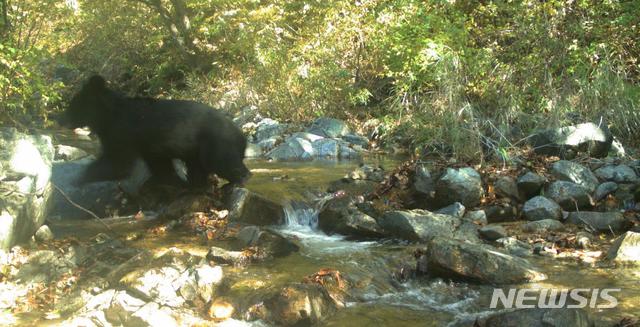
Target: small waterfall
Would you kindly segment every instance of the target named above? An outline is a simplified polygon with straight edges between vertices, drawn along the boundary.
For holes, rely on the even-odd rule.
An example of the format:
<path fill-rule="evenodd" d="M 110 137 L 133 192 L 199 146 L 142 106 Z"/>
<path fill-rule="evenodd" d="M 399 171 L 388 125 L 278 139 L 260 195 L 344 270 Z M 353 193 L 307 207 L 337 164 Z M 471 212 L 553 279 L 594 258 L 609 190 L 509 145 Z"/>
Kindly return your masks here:
<path fill-rule="evenodd" d="M 318 216 L 321 209 L 324 205 L 331 197 L 331 195 L 330 195 L 312 200 L 311 203 L 295 200 L 288 201 L 284 206 L 285 213 L 286 227 L 296 229 L 307 228 L 314 231 L 318 225 Z"/>

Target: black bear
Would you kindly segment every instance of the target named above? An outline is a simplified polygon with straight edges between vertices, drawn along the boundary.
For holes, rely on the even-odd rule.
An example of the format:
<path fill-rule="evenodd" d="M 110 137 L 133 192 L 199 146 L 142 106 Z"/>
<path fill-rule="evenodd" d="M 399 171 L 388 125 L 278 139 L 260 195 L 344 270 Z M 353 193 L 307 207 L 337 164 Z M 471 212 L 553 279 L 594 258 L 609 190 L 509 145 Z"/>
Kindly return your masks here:
<path fill-rule="evenodd" d="M 102 148 L 101 156 L 89 166 L 80 182 L 86 182 L 121 179 L 129 175 L 133 164 L 137 158 L 141 158 L 147 164 L 153 179 L 163 183 L 173 184 L 179 180 L 172 163 L 172 159 L 181 159 L 186 165 L 188 183 L 193 186 L 202 186 L 206 184 L 208 175 L 214 173 L 234 184 L 243 184 L 251 175 L 243 162 L 247 142 L 245 137 L 237 126 L 220 112 L 206 105 L 192 101 L 126 97 L 108 88 L 105 80 L 100 76 L 96 75 L 91 77 L 73 97 L 63 119 L 67 125 L 74 128 L 88 126 L 92 132 L 98 135 Z"/>

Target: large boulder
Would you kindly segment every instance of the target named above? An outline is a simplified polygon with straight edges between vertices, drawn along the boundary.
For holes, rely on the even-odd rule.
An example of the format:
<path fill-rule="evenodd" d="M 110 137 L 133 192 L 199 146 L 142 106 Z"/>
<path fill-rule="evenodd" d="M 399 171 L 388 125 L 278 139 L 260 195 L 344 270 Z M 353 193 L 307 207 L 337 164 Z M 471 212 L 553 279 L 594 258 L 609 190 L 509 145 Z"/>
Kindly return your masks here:
<path fill-rule="evenodd" d="M 588 189 L 582 186 L 571 182 L 563 181 L 555 181 L 547 189 L 546 196 L 554 201 L 558 204 L 565 210 L 570 211 L 574 211 L 578 209 L 583 209 L 592 206 L 592 199 L 589 193 L 590 193 Z"/>
<path fill-rule="evenodd" d="M 349 134 L 349 128 L 345 122 L 337 119 L 331 118 L 322 117 L 315 120 L 312 124 L 307 130 L 307 132 L 321 136 L 325 137 L 334 138 L 342 137 Z"/>
<path fill-rule="evenodd" d="M 274 324 L 280 326 L 309 326 L 317 324 L 319 321 L 337 311 L 337 305 L 325 289 L 321 286 L 317 284 L 309 284 L 295 283 L 285 287 L 279 292 L 270 297 L 263 302 L 264 306 L 261 318 Z"/>
<path fill-rule="evenodd" d="M 280 136 L 288 130 L 289 126 L 286 124 L 280 124 L 279 122 L 269 118 L 265 118 L 257 124 L 255 135 L 254 133 L 255 143 L 258 143 L 270 138 Z"/>
<path fill-rule="evenodd" d="M 238 247 L 242 249 L 249 247 L 256 247 L 260 249 L 266 257 L 283 257 L 299 250 L 299 247 L 294 243 L 280 234 L 268 229 L 263 229 L 256 226 L 246 226 L 237 233 L 236 238 L 238 242 Z"/>
<path fill-rule="evenodd" d="M 430 273 L 446 277 L 492 284 L 515 284 L 546 279 L 546 275 L 536 269 L 526 260 L 503 253 L 488 245 L 473 244 L 448 238 L 437 237 L 432 239 L 428 246 L 428 268 Z"/>
<path fill-rule="evenodd" d="M 13 128 L 0 128 L 0 181 L 0 189 L 2 194 L 0 198 L 0 249 L 8 249 L 18 243 L 27 241 L 44 222 L 49 209 L 49 201 L 52 193 L 51 176 L 51 167 L 54 156 L 54 149 L 50 137 L 29 135 L 21 133 Z"/>
<path fill-rule="evenodd" d="M 558 204 L 551 200 L 545 197 L 541 196 L 536 196 L 527 201 L 524 205 L 523 210 L 523 214 L 527 220 L 534 221 L 548 219 L 554 219 L 558 220 L 562 218 L 562 208 Z"/>
<path fill-rule="evenodd" d="M 312 159 L 315 155 L 315 151 L 312 143 L 307 140 L 301 138 L 295 137 L 289 137 L 281 144 L 267 153 L 265 156 L 268 158 L 278 161 L 291 160 L 308 160 Z"/>
<path fill-rule="evenodd" d="M 571 182 L 582 186 L 591 192 L 595 190 L 599 183 L 598 178 L 586 167 L 574 162 L 563 160 L 561 160 L 554 163 L 551 168 L 551 171 L 554 176 L 560 180 Z"/>
<path fill-rule="evenodd" d="M 623 232 L 629 229 L 631 224 L 628 220 L 627 221 L 621 212 L 597 212 L 581 211 L 579 212 L 571 212 L 567 218 L 567 222 L 577 225 L 582 226 L 595 232 L 600 232 L 605 233 L 612 232 L 616 233 Z"/>
<path fill-rule="evenodd" d="M 428 241 L 438 236 L 447 237 L 454 237 L 458 228 L 462 225 L 461 219 L 448 215 L 438 214 L 424 210 L 417 209 L 408 211 L 389 211 L 383 214 L 378 220 L 378 224 L 386 231 L 395 237 L 412 241 Z"/>
<path fill-rule="evenodd" d="M 361 238 L 376 237 L 380 237 L 384 235 L 384 231 L 378 224 L 374 218 L 360 211 L 345 198 L 337 198 L 329 201 L 326 204 L 321 210 L 318 217 L 318 227 L 326 233 L 331 234 L 336 233 Z"/>
<path fill-rule="evenodd" d="M 521 176 L 517 180 L 517 184 L 519 191 L 523 194 L 525 198 L 529 198 L 540 194 L 540 192 L 544 186 L 547 181 L 545 177 L 532 172 L 528 172 Z"/>
<path fill-rule="evenodd" d="M 616 166 L 612 165 L 608 165 L 595 170 L 595 175 L 602 180 L 605 181 L 620 183 L 635 183 L 639 180 L 637 175 L 635 171 L 630 167 L 626 165 L 618 165 Z"/>
<path fill-rule="evenodd" d="M 607 254 L 607 258 L 608 260 L 620 263 L 627 263 L 640 264 L 640 233 L 633 232 L 629 231 L 617 238 L 612 244 Z"/>
<path fill-rule="evenodd" d="M 605 157 L 608 153 L 614 138 L 605 124 L 584 123 L 578 125 L 559 128 L 543 130 L 536 133 L 529 138 L 535 153 L 554 156 L 558 156 L 562 158 L 571 158 L 575 156 L 577 152 L 586 152 L 593 157 Z"/>
<path fill-rule="evenodd" d="M 448 168 L 445 173 L 436 184 L 436 200 L 443 206 L 458 202 L 462 203 L 466 207 L 473 207 L 479 204 L 482 196 L 484 195 L 484 191 L 480 174 L 475 169 L 468 167 L 457 169 Z"/>
<path fill-rule="evenodd" d="M 229 210 L 228 221 L 233 221 L 262 226 L 267 225 L 278 225 L 285 222 L 285 214 L 283 206 L 255 193 L 243 188 L 234 188 L 224 198 L 225 205 Z"/>

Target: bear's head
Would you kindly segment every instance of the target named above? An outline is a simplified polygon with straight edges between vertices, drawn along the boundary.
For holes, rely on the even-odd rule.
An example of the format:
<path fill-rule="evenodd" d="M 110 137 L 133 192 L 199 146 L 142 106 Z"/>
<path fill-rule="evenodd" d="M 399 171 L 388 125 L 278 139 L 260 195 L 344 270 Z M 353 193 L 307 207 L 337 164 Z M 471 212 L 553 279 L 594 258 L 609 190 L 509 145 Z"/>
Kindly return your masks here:
<path fill-rule="evenodd" d="M 221 158 L 221 160 L 216 160 L 214 164 L 216 167 L 216 174 L 233 184 L 244 185 L 252 175 L 250 171 L 245 165 L 243 161 L 245 157 L 245 152 L 247 144 L 246 138 L 243 134 L 240 129 L 236 127 L 233 123 L 228 123 L 226 127 L 222 129 L 227 132 L 221 134 L 217 139 L 219 145 L 216 147 L 217 151 L 216 158 Z"/>
<path fill-rule="evenodd" d="M 101 119 L 100 112 L 104 110 L 103 106 L 103 97 L 109 93 L 107 89 L 106 82 L 100 75 L 94 75 L 83 85 L 79 92 L 74 95 L 60 122 L 64 126 L 75 128 L 88 126 L 94 129 Z"/>

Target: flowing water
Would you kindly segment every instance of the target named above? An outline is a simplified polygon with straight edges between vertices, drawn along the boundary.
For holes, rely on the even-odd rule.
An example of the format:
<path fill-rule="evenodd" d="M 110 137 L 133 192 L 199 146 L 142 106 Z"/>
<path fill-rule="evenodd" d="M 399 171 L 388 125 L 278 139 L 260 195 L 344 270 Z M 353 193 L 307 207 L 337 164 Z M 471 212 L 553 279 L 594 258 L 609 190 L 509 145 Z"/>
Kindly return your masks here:
<path fill-rule="evenodd" d="M 305 277 L 324 268 L 336 269 L 345 276 L 367 277 L 367 282 L 357 301 L 353 301 L 322 324 L 328 326 L 440 326 L 462 322 L 470 326 L 475 318 L 492 312 L 489 308 L 493 287 L 489 286 L 422 278 L 403 284 L 391 281 L 391 274 L 403 263 L 413 265 L 411 246 L 394 242 L 354 242 L 337 235 L 328 236 L 316 229 L 319 200 L 310 200 L 326 189 L 328 183 L 342 177 L 357 166 L 357 162 L 336 162 L 326 161 L 287 163 L 276 163 L 261 161 L 249 161 L 254 176 L 246 187 L 286 206 L 287 224 L 273 227 L 283 234 L 294 238 L 301 247 L 300 251 L 289 256 L 243 268 L 225 268 L 232 280 L 228 296 L 247 305 L 262 291 L 277 289 L 290 282 L 299 282 Z M 597 320 L 611 322 L 616 321 L 625 316 L 640 314 L 640 271 L 631 269 L 594 268 L 572 261 L 534 256 L 531 261 L 549 275 L 549 281 L 518 286 L 532 288 L 620 288 L 621 292 L 616 294 L 620 304 L 614 309 L 589 309 Z M 216 245 L 184 232 L 170 232 L 165 237 L 143 238 L 131 245 L 161 252 L 172 246 L 199 255 L 205 255 L 209 246 Z M 74 234 L 91 236 L 100 228 L 93 220 L 73 223 Z M 380 164 L 389 171 L 398 163 L 388 159 L 368 159 L 369 163 Z"/>

